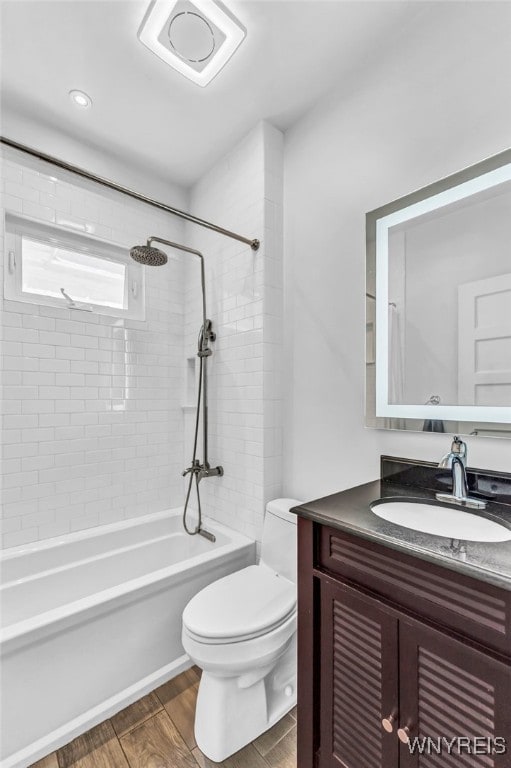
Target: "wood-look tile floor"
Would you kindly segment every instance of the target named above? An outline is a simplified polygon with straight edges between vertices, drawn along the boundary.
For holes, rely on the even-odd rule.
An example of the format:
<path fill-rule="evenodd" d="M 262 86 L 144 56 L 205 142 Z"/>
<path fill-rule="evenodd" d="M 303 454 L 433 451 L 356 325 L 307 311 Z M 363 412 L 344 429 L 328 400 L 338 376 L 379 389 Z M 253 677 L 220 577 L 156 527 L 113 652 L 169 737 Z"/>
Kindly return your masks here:
<path fill-rule="evenodd" d="M 221 763 L 214 763 L 201 753 L 195 742 L 193 725 L 200 670 L 195 667 L 184 672 L 52 754 L 34 764 L 31 768 L 216 768 L 296 768 L 296 722 L 295 711 L 288 714 L 271 729 L 234 755 Z"/>

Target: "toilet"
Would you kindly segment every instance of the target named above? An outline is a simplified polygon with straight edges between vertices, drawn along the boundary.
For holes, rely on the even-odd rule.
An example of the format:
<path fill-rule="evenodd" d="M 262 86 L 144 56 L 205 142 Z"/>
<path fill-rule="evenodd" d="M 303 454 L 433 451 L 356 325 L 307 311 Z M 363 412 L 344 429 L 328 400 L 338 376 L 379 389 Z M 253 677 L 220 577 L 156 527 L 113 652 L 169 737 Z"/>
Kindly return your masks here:
<path fill-rule="evenodd" d="M 195 737 L 200 750 L 214 762 L 220 762 L 239 750 L 272 726 L 296 705 L 296 516 L 289 510 L 302 502 L 284 498 L 268 502 L 264 521 L 260 564 L 247 567 L 210 584 L 193 597 L 183 612 L 182 642 L 187 655 L 203 670 L 198 693 L 195 720 Z"/>

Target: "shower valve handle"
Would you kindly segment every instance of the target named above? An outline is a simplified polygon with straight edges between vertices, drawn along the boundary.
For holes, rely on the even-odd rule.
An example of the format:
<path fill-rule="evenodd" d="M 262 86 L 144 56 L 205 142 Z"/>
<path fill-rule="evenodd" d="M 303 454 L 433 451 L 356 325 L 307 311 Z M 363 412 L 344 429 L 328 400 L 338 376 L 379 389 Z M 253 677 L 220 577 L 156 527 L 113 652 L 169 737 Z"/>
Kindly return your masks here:
<path fill-rule="evenodd" d="M 198 478 L 199 481 L 206 477 L 217 476 L 223 476 L 224 471 L 222 466 L 212 467 L 208 465 L 201 465 L 197 459 L 193 464 L 182 472 L 183 477 L 190 473 L 195 474 Z"/>
<path fill-rule="evenodd" d="M 189 467 L 182 472 L 183 477 L 190 473 L 198 473 L 200 469 L 200 463 L 198 459 L 195 459 L 190 467 Z"/>
<path fill-rule="evenodd" d="M 224 472 L 222 466 L 218 466 L 213 468 L 208 466 L 209 467 L 202 467 L 199 472 L 199 479 L 203 479 L 204 477 L 219 476 L 223 476 Z"/>

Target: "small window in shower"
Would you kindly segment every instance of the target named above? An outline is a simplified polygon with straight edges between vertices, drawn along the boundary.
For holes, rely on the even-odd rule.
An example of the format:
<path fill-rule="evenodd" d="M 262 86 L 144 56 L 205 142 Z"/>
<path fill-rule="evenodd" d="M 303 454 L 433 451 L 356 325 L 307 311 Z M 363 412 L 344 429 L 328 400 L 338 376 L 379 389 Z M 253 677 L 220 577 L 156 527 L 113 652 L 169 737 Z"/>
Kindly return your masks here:
<path fill-rule="evenodd" d="M 30 237 L 21 236 L 22 292 L 46 296 L 51 296 L 61 299 L 63 286 L 73 301 L 88 304 L 96 304 L 117 309 L 125 309 L 126 265 L 118 262 L 62 247 L 56 244 L 39 241 Z"/>
<path fill-rule="evenodd" d="M 143 288 L 143 268 L 130 259 L 127 250 L 110 243 L 51 226 L 40 224 L 9 214 L 6 218 L 7 250 L 5 292 L 6 298 L 38 304 L 43 304 L 103 314 L 141 319 L 144 315 Z"/>

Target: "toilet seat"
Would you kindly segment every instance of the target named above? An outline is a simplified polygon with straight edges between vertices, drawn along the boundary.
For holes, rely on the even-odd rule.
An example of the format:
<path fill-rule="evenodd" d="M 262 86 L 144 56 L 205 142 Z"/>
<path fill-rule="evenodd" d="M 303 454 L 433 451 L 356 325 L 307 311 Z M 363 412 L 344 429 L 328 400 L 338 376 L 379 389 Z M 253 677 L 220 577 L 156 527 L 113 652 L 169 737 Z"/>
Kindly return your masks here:
<path fill-rule="evenodd" d="M 216 645 L 241 642 L 262 636 L 274 630 L 287 621 L 296 611 L 296 585 L 284 577 L 280 576 L 263 564 L 256 566 L 250 566 L 220 579 L 201 590 L 187 605 L 183 614 L 183 624 L 186 634 L 197 642 Z"/>
<path fill-rule="evenodd" d="M 235 677 L 270 667 L 285 652 L 296 633 L 297 615 L 295 610 L 290 616 L 277 627 L 254 638 L 221 642 L 210 642 L 206 639 L 192 636 L 184 625 L 182 631 L 182 641 L 185 651 L 201 669 L 218 677 Z"/>

